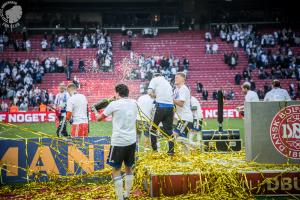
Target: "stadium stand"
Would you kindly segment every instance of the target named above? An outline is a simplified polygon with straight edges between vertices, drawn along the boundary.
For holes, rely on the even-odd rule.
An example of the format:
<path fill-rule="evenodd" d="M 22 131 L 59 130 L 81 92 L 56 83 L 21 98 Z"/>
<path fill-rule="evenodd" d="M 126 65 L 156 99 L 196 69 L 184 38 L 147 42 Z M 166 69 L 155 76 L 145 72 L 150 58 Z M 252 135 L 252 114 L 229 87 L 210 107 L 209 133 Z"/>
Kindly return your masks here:
<path fill-rule="evenodd" d="M 203 30 L 199 31 L 186 31 L 174 33 L 160 33 L 157 37 L 151 38 L 145 38 L 138 34 L 132 38 L 132 51 L 139 56 L 143 54 L 147 56 L 168 55 L 172 54 L 180 58 L 181 62 L 183 57 L 187 57 L 189 60 L 188 83 L 192 90 L 193 95 L 200 99 L 203 107 L 216 107 L 217 102 L 213 98 L 213 92 L 218 89 L 222 89 L 226 92 L 233 90 L 234 95 L 233 100 L 226 100 L 224 105 L 231 106 L 236 106 L 243 103 L 243 97 L 239 85 L 235 85 L 234 78 L 237 73 L 242 73 L 243 69 L 248 66 L 248 57 L 242 48 L 234 49 L 232 44 L 224 42 L 218 37 L 213 37 L 212 42 L 218 44 L 218 53 L 214 54 L 206 54 L 205 49 L 206 42 L 204 36 L 207 31 Z M 126 81 L 132 92 L 131 96 L 136 97 L 139 95 L 139 89 L 142 82 L 139 80 L 126 80 L 122 75 L 124 68 L 122 61 L 125 57 L 130 57 L 130 52 L 121 50 L 118 46 L 125 38 L 119 33 L 110 34 L 112 42 L 115 44 L 112 57 L 115 67 L 112 72 L 104 72 L 92 73 L 90 69 L 97 54 L 97 48 L 89 48 L 85 49 L 79 48 L 66 48 L 58 47 L 53 51 L 42 51 L 41 42 L 44 36 L 42 35 L 34 35 L 30 36 L 31 46 L 31 51 L 21 51 L 15 52 L 13 48 L 6 49 L 0 55 L 0 60 L 13 60 L 16 58 L 23 61 L 27 59 L 33 59 L 37 58 L 42 62 L 45 58 L 52 57 L 60 57 L 64 65 L 69 57 L 73 60 L 74 66 L 72 77 L 76 76 L 80 81 L 81 88 L 79 91 L 87 96 L 90 104 L 96 102 L 100 98 L 111 97 L 113 94 L 113 86 L 120 81 Z M 64 73 L 46 73 L 41 83 L 35 85 L 42 89 L 54 94 L 57 92 L 57 87 L 60 82 L 69 83 Z M 237 52 L 238 58 L 238 63 L 235 69 L 230 70 L 227 64 L 224 63 L 224 52 Z M 271 79 L 261 80 L 258 77 L 258 70 L 253 70 L 252 77 L 257 89 L 263 89 L 265 83 L 271 84 Z M 196 86 L 198 82 L 202 83 L 204 87 L 208 92 L 208 100 L 203 100 L 203 95 L 197 92 Z M 87 71 L 81 74 L 77 67 L 80 60 L 84 61 Z M 288 88 L 291 81 L 296 85 L 296 79 L 284 79 L 281 83 L 284 88 Z M 294 54 L 300 53 L 300 47 L 293 47 Z M 15 37 L 21 38 L 20 34 Z M 275 51 L 276 47 L 271 48 Z"/>

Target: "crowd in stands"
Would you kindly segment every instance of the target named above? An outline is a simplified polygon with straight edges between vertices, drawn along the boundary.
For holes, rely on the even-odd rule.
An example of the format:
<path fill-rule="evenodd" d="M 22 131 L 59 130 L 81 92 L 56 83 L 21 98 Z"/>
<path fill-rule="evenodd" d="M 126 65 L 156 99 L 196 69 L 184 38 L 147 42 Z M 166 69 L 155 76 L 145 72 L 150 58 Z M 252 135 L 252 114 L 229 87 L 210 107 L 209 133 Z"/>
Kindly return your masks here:
<path fill-rule="evenodd" d="M 127 39 L 123 38 L 120 45 L 121 45 L 121 49 L 124 50 L 129 50 L 127 51 L 131 50 L 132 42 L 132 38 L 136 36 L 134 35 L 132 30 L 130 29 L 125 29 L 127 28 L 123 25 L 121 29 L 121 33 L 123 37 L 127 36 Z"/>
<path fill-rule="evenodd" d="M 200 82 L 198 82 L 196 86 L 196 88 L 197 92 L 202 94 L 202 100 L 208 100 L 209 94 L 207 90 L 205 90 L 203 84 Z M 223 91 L 224 98 L 227 100 L 235 100 L 235 94 L 232 88 L 228 91 L 221 90 Z M 217 90 L 214 90 L 212 93 L 212 98 L 213 100 L 217 100 L 218 99 L 217 94 Z"/>
<path fill-rule="evenodd" d="M 61 48 L 80 48 L 84 49 L 91 48 L 98 48 L 96 55 L 97 66 L 96 67 L 97 71 L 109 71 L 113 67 L 112 58 L 113 55 L 112 50 L 112 41 L 106 30 L 104 29 L 97 28 L 95 32 L 90 33 L 85 29 L 79 33 L 71 33 L 66 30 L 64 34 L 59 35 L 53 32 L 49 41 L 48 34 L 45 32 L 44 37 L 41 43 L 41 47 L 44 52 L 50 48 L 53 52 L 57 46 Z M 81 62 L 80 65 L 79 71 L 83 71 L 81 67 L 85 68 L 84 67 Z"/>
<path fill-rule="evenodd" d="M 212 44 L 210 43 L 212 39 L 212 37 L 210 32 L 206 32 L 204 37 L 205 37 L 206 44 L 205 47 L 205 53 L 208 54 L 217 54 L 219 50 L 219 47 L 217 43 L 215 42 Z"/>
<path fill-rule="evenodd" d="M 40 89 L 39 87 L 35 85 L 41 83 L 43 79 L 44 73 L 54 72 L 58 72 L 59 68 L 58 68 L 56 63 L 58 58 L 46 58 L 45 62 L 40 63 L 38 59 L 28 59 L 23 62 L 17 59 L 13 62 L 5 60 L 0 60 L 0 94 L 1 102 L 0 111 L 5 112 L 28 111 L 29 107 L 33 108 L 34 110 L 45 111 L 47 110 L 47 105 L 53 104 L 54 100 L 54 94 L 45 90 Z M 74 76 L 73 81 L 77 88 L 80 88 L 80 82 L 78 77 Z M 47 67 L 49 59 L 50 61 L 50 67 Z"/>
<path fill-rule="evenodd" d="M 258 69 L 262 69 L 271 68 L 274 72 L 274 78 L 291 78 L 290 73 L 298 68 L 300 63 L 300 55 L 295 55 L 291 47 L 295 46 L 299 46 L 299 37 L 297 37 L 296 33 L 291 30 L 293 29 L 285 29 L 285 28 L 280 31 L 275 31 L 272 33 L 261 33 L 256 31 L 252 25 L 240 25 L 235 24 L 231 25 L 217 25 L 214 31 L 218 32 L 221 39 L 229 43 L 233 43 L 233 47 L 236 51 L 240 48 L 244 49 L 248 57 L 249 66 L 251 70 Z M 281 71 L 281 73 L 276 74 L 276 71 Z M 270 48 L 278 47 L 276 50 Z"/>
<path fill-rule="evenodd" d="M 262 80 L 267 79 L 287 79 L 296 78 L 299 82 L 300 78 L 300 54 L 295 54 L 292 47 L 300 46 L 300 36 L 290 28 L 284 28 L 278 31 L 267 31 L 263 33 L 257 31 L 253 25 L 233 24 L 230 25 L 220 24 L 213 27 L 213 36 L 220 37 L 222 41 L 233 44 L 233 50 L 243 49 L 248 57 L 248 66 L 244 68 L 242 75 L 236 75 L 234 83 L 239 84 L 241 79 L 250 82 L 253 90 L 256 90 L 252 75 L 253 70 L 258 70 L 258 78 Z M 232 52 L 231 54 L 224 53 L 224 62 L 234 69 L 238 62 L 238 55 Z M 262 99 L 267 90 L 266 89 L 262 90 L 258 89 L 258 93 Z M 295 92 L 292 88 L 290 93 L 292 97 L 297 98 Z M 206 40 L 212 39 L 211 35 L 207 34 Z"/>
<path fill-rule="evenodd" d="M 180 31 L 189 30 L 195 30 L 195 24 L 196 20 L 193 16 L 193 18 L 189 19 L 182 18 L 179 23 L 179 29 Z"/>
<path fill-rule="evenodd" d="M 122 26 L 121 31 L 122 36 L 126 36 L 128 37 L 127 39 L 123 38 L 121 42 L 121 49 L 124 50 L 130 51 L 132 47 L 132 38 L 136 37 L 136 36 L 131 29 L 126 29 L 126 27 L 124 26 Z M 156 37 L 158 34 L 158 29 L 156 28 L 144 28 L 141 32 L 141 36 L 146 38 L 147 37 Z"/>
<path fill-rule="evenodd" d="M 237 52 L 233 52 L 229 53 L 225 52 L 224 55 L 224 63 L 228 65 L 230 69 L 235 69 L 235 68 L 238 64 L 238 54 Z"/>
<path fill-rule="evenodd" d="M 141 33 L 142 36 L 145 37 L 152 37 L 150 38 L 155 37 L 158 35 L 158 28 L 144 28 Z"/>
<path fill-rule="evenodd" d="M 129 79 L 140 79 L 143 81 L 147 80 L 151 80 L 153 74 L 158 72 L 162 74 L 167 80 L 172 81 L 173 81 L 177 72 L 182 71 L 186 73 L 188 72 L 190 65 L 189 67 L 189 62 L 188 58 L 184 57 L 180 60 L 180 58 L 176 57 L 172 54 L 171 53 L 168 57 L 166 56 L 150 56 L 146 57 L 144 54 L 140 55 L 138 59 L 133 58 L 134 53 L 131 53 L 131 59 L 136 60 L 137 68 L 133 69 L 130 75 Z"/>
<path fill-rule="evenodd" d="M 40 105 L 41 103 L 45 104 L 52 103 L 54 97 L 52 93 L 48 93 L 46 90 L 42 90 L 34 86 L 34 84 L 42 82 L 43 77 L 46 72 L 43 65 L 40 64 L 38 60 L 27 59 L 23 62 L 19 60 L 16 60 L 13 62 L 2 60 L 0 63 L 0 96 L 2 100 L 1 111 L 7 111 L 7 108 L 12 105 L 18 107 L 20 111 L 27 111 L 29 106 L 36 107 Z M 6 99 L 11 105 L 5 105 L 7 104 Z"/>
<path fill-rule="evenodd" d="M 109 71 L 113 68 L 113 64 L 112 57 L 113 59 L 112 46 L 113 46 L 111 38 L 106 30 L 98 27 L 95 32 L 91 32 L 86 28 L 78 33 L 72 33 L 67 29 L 62 33 L 56 33 L 54 30 L 50 35 L 46 32 L 45 32 L 41 41 L 40 46 L 42 51 L 56 51 L 57 48 L 80 48 L 84 49 L 91 48 L 98 48 L 95 58 L 97 62 L 96 70 L 92 71 Z M 11 33 L 3 32 L 0 36 L 0 52 L 2 52 L 11 45 L 12 45 L 15 51 L 31 51 L 31 43 L 30 39 L 28 32 L 24 26 L 22 33 L 22 39 L 18 38 L 15 33 Z M 79 64 L 79 72 L 85 72 L 84 65 L 81 61 Z M 59 59 L 57 64 L 60 64 Z M 48 69 L 53 72 L 53 69 Z M 62 73 L 66 70 L 61 70 Z M 46 61 L 49 62 L 54 62 L 52 61 Z"/>
<path fill-rule="evenodd" d="M 28 36 L 28 32 L 25 26 L 22 30 L 22 38 L 18 38 L 14 33 L 12 33 L 5 31 L 1 31 L 0 40 L 0 52 L 2 52 L 10 46 L 8 45 L 12 45 L 15 51 L 31 51 L 31 46 L 32 48 L 31 42 Z"/>

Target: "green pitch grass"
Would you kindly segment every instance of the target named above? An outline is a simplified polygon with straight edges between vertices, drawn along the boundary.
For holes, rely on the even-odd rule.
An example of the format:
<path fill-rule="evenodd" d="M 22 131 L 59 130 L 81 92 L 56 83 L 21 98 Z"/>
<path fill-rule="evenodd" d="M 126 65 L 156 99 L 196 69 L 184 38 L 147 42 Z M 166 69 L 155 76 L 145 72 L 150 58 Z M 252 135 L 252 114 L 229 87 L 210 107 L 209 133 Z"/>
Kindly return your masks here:
<path fill-rule="evenodd" d="M 18 127 L 10 127 L 8 128 L 2 124 L 0 124 L 0 139 L 11 138 L 34 138 L 39 136 L 33 132 L 42 132 L 52 136 L 56 136 L 56 130 L 55 123 L 25 123 L 23 124 L 13 124 Z M 90 132 L 89 136 L 110 136 L 112 132 L 112 122 L 90 122 Z M 241 138 L 244 139 L 244 125 L 242 119 L 225 119 L 223 123 L 224 129 L 239 129 L 241 133 Z M 217 129 L 218 125 L 217 120 L 211 119 L 206 121 L 206 125 L 204 125 L 203 130 Z M 68 125 L 68 131 L 70 134 L 70 125 Z"/>

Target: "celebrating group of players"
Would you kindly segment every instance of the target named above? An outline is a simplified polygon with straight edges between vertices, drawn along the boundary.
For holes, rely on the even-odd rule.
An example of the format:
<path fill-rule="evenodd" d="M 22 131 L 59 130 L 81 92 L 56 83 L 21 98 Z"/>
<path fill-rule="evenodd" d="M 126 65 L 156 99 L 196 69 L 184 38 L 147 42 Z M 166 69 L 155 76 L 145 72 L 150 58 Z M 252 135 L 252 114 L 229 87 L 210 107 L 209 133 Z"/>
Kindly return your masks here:
<path fill-rule="evenodd" d="M 120 84 L 115 87 L 115 100 L 110 103 L 104 110 L 102 114 L 96 113 L 96 117 L 100 121 L 108 116 L 112 115 L 112 120 L 113 128 L 111 140 L 111 146 L 107 162 L 113 168 L 112 172 L 114 181 L 117 198 L 122 200 L 128 198 L 133 182 L 132 168 L 134 164 L 137 138 L 137 131 L 140 139 L 142 131 L 146 137 L 150 137 L 151 144 L 153 151 L 158 151 L 157 138 L 158 132 L 164 133 L 166 137 L 175 138 L 179 137 L 186 138 L 192 129 L 199 131 L 202 118 L 202 114 L 200 105 L 196 98 L 191 97 L 190 91 L 185 84 L 186 74 L 179 72 L 175 78 L 175 85 L 176 87 L 174 91 L 169 82 L 160 74 L 155 74 L 153 79 L 149 82 L 148 93 L 140 97 L 137 101 L 128 98 L 129 90 L 126 85 Z M 168 139 L 168 155 L 174 155 L 174 140 Z M 121 168 L 123 161 L 125 165 L 125 192 L 123 192 L 123 182 L 121 174 Z M 173 131 L 173 124 L 174 116 L 177 122 Z M 193 128 L 193 120 L 195 120 L 195 125 Z"/>
<path fill-rule="evenodd" d="M 199 142 L 203 117 L 200 104 L 196 98 L 191 96 L 190 89 L 185 85 L 186 75 L 182 72 L 178 72 L 175 77 L 175 90 L 171 85 L 160 73 L 155 74 L 149 84 L 147 94 L 142 95 L 137 101 L 129 98 L 129 90 L 126 85 L 120 84 L 115 87 L 115 95 L 112 101 L 106 101 L 104 112 L 100 114 L 94 106 L 92 108 L 98 121 L 102 120 L 111 115 L 113 128 L 111 139 L 111 146 L 107 162 L 112 168 L 112 172 L 117 198 L 121 200 L 129 197 L 134 178 L 132 168 L 135 162 L 135 153 L 138 146 L 144 146 L 136 143 L 141 140 L 142 133 L 145 137 L 145 141 L 150 140 L 152 149 L 154 152 L 158 151 L 158 145 L 157 138 L 160 134 L 168 139 L 168 155 L 174 155 L 174 140 L 192 145 L 193 136 L 196 135 Z M 69 84 L 66 89 L 63 84 L 59 86 L 60 93 L 56 96 L 55 103 L 55 107 L 59 121 L 57 128 L 57 136 L 68 136 L 66 129 L 66 121 L 72 122 L 71 137 L 83 137 L 88 136 L 89 129 L 88 126 L 88 103 L 85 96 L 78 93 L 75 84 Z M 282 100 L 290 100 L 286 91 L 280 89 L 280 84 L 276 79 L 273 83 L 273 90 L 266 95 L 265 101 Z M 259 101 L 256 93 L 250 90 L 250 83 L 243 83 L 242 88 L 245 95 L 245 102 Z M 125 192 L 123 186 L 123 179 L 121 175 L 121 167 L 124 161 L 125 167 Z"/>
<path fill-rule="evenodd" d="M 114 100 L 108 104 L 103 113 L 99 114 L 97 110 L 93 110 L 98 121 L 100 121 L 108 116 L 112 116 L 112 123 L 113 127 L 111 139 L 111 146 L 107 162 L 108 165 L 112 166 L 112 173 L 115 185 L 115 189 L 118 199 L 125 199 L 129 196 L 133 181 L 132 168 L 135 162 L 135 154 L 137 143 L 143 132 L 146 138 L 150 138 L 152 150 L 158 152 L 157 137 L 159 133 L 168 138 L 168 155 L 174 155 L 174 140 L 180 138 L 187 141 L 190 134 L 190 141 L 192 137 L 191 132 L 200 131 L 202 120 L 202 113 L 200 105 L 196 98 L 191 96 L 189 88 L 185 84 L 186 75 L 180 71 L 175 78 L 175 88 L 174 90 L 169 82 L 159 73 L 155 74 L 148 87 L 148 93 L 141 96 L 138 101 L 128 98 L 129 94 L 129 90 L 126 85 L 120 84 L 115 87 L 115 93 Z M 60 91 L 55 100 L 55 108 L 57 112 L 58 121 L 57 126 L 57 136 L 68 136 L 66 125 L 67 121 L 72 122 L 71 137 L 83 137 L 88 136 L 88 103 L 85 96 L 78 93 L 75 85 L 71 84 L 66 87 L 63 85 L 58 86 Z M 123 161 L 125 165 L 125 194 L 123 191 L 123 182 L 121 174 L 121 168 Z M 176 125 L 173 130 L 173 120 Z M 198 141 L 200 136 L 197 136 Z"/>
<path fill-rule="evenodd" d="M 66 88 L 64 84 L 59 84 L 59 92 L 56 96 L 54 103 L 54 108 L 56 112 L 57 119 L 56 123 L 57 129 L 57 136 L 61 137 L 62 136 L 69 136 L 67 132 L 66 125 L 68 121 L 72 124 L 71 133 L 71 137 L 84 137 L 88 136 L 89 127 L 88 126 L 88 102 L 85 96 L 82 94 L 77 93 L 77 87 L 73 84 L 69 84 Z"/>

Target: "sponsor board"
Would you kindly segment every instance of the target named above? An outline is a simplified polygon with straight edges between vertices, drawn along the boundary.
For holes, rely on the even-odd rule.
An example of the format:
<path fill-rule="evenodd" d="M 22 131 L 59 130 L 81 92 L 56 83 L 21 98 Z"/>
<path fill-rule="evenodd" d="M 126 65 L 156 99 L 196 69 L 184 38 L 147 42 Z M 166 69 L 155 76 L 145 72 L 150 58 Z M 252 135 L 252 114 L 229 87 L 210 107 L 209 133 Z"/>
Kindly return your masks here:
<path fill-rule="evenodd" d="M 9 112 L 0 112 L 0 122 L 9 123 L 32 123 L 51 122 L 55 122 L 56 118 L 56 113 L 54 112 L 17 112 L 13 113 Z M 89 117 L 90 121 L 96 121 L 96 117 L 95 117 L 94 113 L 90 112 L 89 113 Z M 108 117 L 101 121 L 111 121 L 111 117 Z M 101 114 L 104 111 L 100 111 Z"/>
<path fill-rule="evenodd" d="M 101 137 L 75 138 L 56 139 L 54 138 L 38 138 L 28 139 L 8 140 L 10 139 L 0 140 L 0 165 L 1 177 L 0 184 L 11 183 L 26 182 L 34 180 L 43 181 L 47 181 L 52 176 L 60 177 L 87 174 L 91 174 L 96 171 L 104 168 L 104 164 L 108 154 L 110 143 L 110 137 L 105 136 Z"/>
<path fill-rule="evenodd" d="M 51 122 L 55 122 L 56 117 L 56 113 L 54 112 L 18 112 L 14 113 L 6 112 L 0 112 L 0 122 L 13 123 L 32 123 Z M 204 118 L 208 119 L 213 118 L 217 118 L 217 108 L 202 108 L 202 110 Z M 238 111 L 234 108 L 224 108 L 224 117 L 227 118 L 239 118 L 240 116 Z M 89 111 L 89 115 L 90 121 L 96 121 L 96 119 L 94 113 L 90 112 Z M 111 121 L 111 117 L 107 117 L 104 121 Z M 103 112 L 102 110 L 100 113 Z"/>

